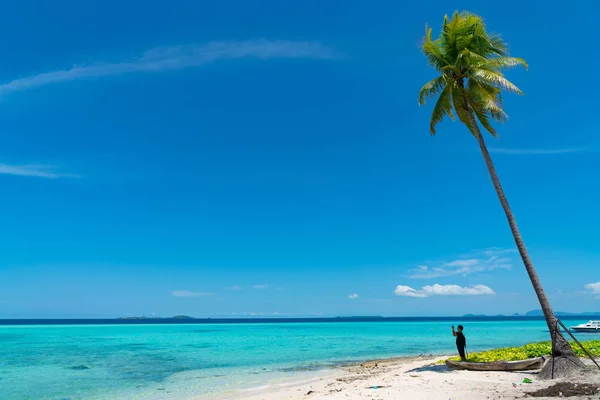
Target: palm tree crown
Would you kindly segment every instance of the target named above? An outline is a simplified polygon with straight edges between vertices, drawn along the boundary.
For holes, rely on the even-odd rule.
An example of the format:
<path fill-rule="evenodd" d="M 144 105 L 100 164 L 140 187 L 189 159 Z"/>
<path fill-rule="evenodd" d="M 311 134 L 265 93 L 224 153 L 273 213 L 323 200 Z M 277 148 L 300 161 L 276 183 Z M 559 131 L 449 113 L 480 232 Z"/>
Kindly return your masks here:
<path fill-rule="evenodd" d="M 419 104 L 423 105 L 429 97 L 440 94 L 433 110 L 430 123 L 430 133 L 434 136 L 436 126 L 446 115 L 454 120 L 454 114 L 476 135 L 474 114 L 485 129 L 494 136 L 498 136 L 490 121 L 504 122 L 508 117 L 503 110 L 501 94 L 502 90 L 522 94 L 519 88 L 506 79 L 502 73 L 503 69 L 520 65 L 528 67 L 523 59 L 508 56 L 506 43 L 497 35 L 487 33 L 482 18 L 469 12 L 455 12 L 450 21 L 445 15 L 441 35 L 433 41 L 431 28 L 426 29 L 422 50 L 427 57 L 430 65 L 442 75 L 425 84 L 420 91 Z"/>

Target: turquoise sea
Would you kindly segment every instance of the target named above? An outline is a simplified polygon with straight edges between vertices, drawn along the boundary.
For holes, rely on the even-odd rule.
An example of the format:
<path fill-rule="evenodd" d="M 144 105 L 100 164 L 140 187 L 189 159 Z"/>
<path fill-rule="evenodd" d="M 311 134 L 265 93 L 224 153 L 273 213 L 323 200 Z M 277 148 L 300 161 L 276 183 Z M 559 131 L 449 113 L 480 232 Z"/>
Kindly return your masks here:
<path fill-rule="evenodd" d="M 165 324 L 32 325 L 0 325 L 0 400 L 30 400 L 170 399 L 177 400 L 211 396 L 231 389 L 265 385 L 277 379 L 283 379 L 303 370 L 321 369 L 344 363 L 369 359 L 408 355 L 453 353 L 455 349 L 449 326 L 463 323 L 468 342 L 468 351 L 523 344 L 548 339 L 547 327 L 542 320 L 453 320 L 425 320 L 366 322 L 304 322 Z M 599 338 L 600 334 L 580 335 L 582 339 Z M 584 320 L 568 320 L 567 325 L 580 324 Z"/>

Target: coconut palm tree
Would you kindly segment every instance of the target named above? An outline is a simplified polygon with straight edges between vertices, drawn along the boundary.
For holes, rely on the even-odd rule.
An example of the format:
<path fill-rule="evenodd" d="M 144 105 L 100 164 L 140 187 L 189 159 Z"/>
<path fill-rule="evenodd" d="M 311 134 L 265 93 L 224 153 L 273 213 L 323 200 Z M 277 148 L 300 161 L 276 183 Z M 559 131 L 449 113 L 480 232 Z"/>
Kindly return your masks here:
<path fill-rule="evenodd" d="M 434 41 L 431 28 L 427 28 L 421 50 L 427 58 L 429 63 L 440 75 L 424 85 L 420 91 L 419 104 L 423 105 L 431 97 L 437 95 L 437 99 L 431 115 L 430 128 L 431 135 L 435 135 L 437 125 L 447 116 L 454 120 L 456 116 L 468 129 L 477 141 L 489 172 L 496 192 L 506 216 L 517 247 L 543 311 L 555 348 L 553 356 L 555 361 L 554 370 L 555 376 L 564 376 L 572 372 L 574 368 L 583 366 L 560 331 L 556 329 L 556 319 L 528 253 L 505 195 L 486 145 L 479 124 L 495 138 L 498 134 L 492 125 L 492 121 L 503 122 L 508 118 L 503 109 L 501 93 L 505 91 L 518 94 L 523 94 L 520 89 L 504 77 L 502 70 L 510 67 L 521 66 L 528 68 L 524 59 L 508 56 L 506 43 L 497 35 L 489 34 L 481 17 L 468 12 L 455 13 L 450 20 L 445 15 L 441 35 Z M 541 375 L 547 375 L 552 371 L 544 370 Z"/>

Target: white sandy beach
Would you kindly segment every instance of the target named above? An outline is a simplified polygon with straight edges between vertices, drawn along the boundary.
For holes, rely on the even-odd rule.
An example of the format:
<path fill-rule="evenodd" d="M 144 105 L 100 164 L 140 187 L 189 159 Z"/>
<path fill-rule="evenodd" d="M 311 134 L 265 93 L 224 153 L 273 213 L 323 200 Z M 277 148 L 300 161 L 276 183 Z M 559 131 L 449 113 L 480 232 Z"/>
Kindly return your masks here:
<path fill-rule="evenodd" d="M 526 393 L 553 385 L 558 381 L 537 381 L 536 371 L 514 372 L 482 372 L 449 370 L 445 365 L 436 363 L 446 357 L 413 357 L 374 361 L 327 371 L 316 372 L 311 378 L 242 391 L 225 394 L 223 399 L 274 400 L 313 400 L 324 399 L 331 400 L 342 399 L 346 400 L 361 399 L 459 400 L 500 399 L 514 399 L 526 397 Z M 600 374 L 596 371 L 590 370 L 580 376 L 569 378 L 569 382 L 584 384 L 589 383 L 600 383 Z M 600 390 L 595 395 L 584 397 L 570 397 L 575 398 L 600 399 Z M 534 383 L 522 383 L 524 378 L 530 378 Z"/>

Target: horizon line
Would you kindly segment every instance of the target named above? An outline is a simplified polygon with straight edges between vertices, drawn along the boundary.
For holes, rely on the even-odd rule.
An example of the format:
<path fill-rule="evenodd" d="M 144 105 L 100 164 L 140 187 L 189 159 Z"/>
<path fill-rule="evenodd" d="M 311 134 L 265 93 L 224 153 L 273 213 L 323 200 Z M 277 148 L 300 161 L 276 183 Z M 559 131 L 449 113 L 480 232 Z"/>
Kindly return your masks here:
<path fill-rule="evenodd" d="M 466 315 L 408 316 L 381 316 L 377 315 L 359 316 L 300 316 L 262 315 L 231 317 L 187 317 L 183 318 L 169 317 L 117 317 L 93 318 L 0 318 L 0 322 L 5 321 L 115 321 L 125 321 L 129 322 L 134 321 L 180 321 L 176 323 L 181 323 L 185 321 L 212 320 L 228 321 L 251 320 L 324 320 L 347 319 L 366 320 L 371 319 L 375 320 L 388 319 L 454 319 L 501 318 L 525 318 L 544 319 L 544 315 L 506 314 L 496 314 L 492 315 L 482 314 L 464 314 Z M 583 312 L 577 313 L 563 312 L 554 312 L 560 316 L 568 318 L 578 318 L 584 316 L 600 316 L 600 311 L 596 312 Z"/>

